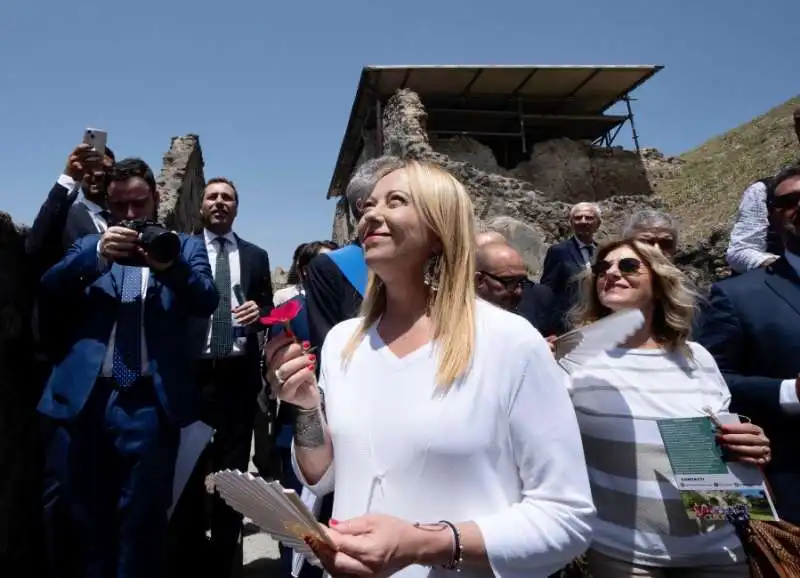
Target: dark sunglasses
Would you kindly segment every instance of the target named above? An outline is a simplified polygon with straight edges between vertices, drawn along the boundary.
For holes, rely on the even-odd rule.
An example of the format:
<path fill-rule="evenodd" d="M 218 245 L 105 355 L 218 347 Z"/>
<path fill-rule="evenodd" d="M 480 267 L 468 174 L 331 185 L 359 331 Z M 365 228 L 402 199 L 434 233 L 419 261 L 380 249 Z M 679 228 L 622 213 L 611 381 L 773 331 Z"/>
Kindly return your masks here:
<path fill-rule="evenodd" d="M 791 209 L 797 207 L 800 202 L 800 191 L 795 191 L 787 194 L 772 197 L 771 202 L 772 207 L 781 210 Z"/>
<path fill-rule="evenodd" d="M 480 273 L 496 281 L 504 286 L 507 291 L 511 291 L 515 290 L 518 286 L 522 285 L 528 280 L 526 276 L 504 277 L 499 276 L 483 271 L 480 272 Z"/>
<path fill-rule="evenodd" d="M 619 259 L 616 263 L 619 272 L 624 275 L 633 275 L 638 274 L 642 267 L 642 263 L 639 259 L 631 257 Z M 592 267 L 593 272 L 596 276 L 601 277 L 605 275 L 616 262 L 603 260 L 595 263 Z"/>
<path fill-rule="evenodd" d="M 674 239 L 670 238 L 637 238 L 636 240 L 643 243 L 648 244 L 652 246 L 658 246 L 661 250 L 665 252 L 669 252 L 675 249 L 676 245 Z"/>

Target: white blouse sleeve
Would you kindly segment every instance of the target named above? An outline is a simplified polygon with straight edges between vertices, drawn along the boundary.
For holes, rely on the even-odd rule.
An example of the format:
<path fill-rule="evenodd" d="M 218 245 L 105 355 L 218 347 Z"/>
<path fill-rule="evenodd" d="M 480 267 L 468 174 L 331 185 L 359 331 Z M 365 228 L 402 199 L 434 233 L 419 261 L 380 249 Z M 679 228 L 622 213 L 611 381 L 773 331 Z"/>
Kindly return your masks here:
<path fill-rule="evenodd" d="M 519 472 L 522 500 L 503 511 L 474 520 L 482 533 L 488 558 L 495 576 L 548 575 L 558 570 L 583 553 L 589 546 L 592 536 L 591 524 L 595 513 L 577 419 L 565 383 L 563 371 L 557 365 L 543 339 L 539 338 L 530 347 L 523 374 L 511 397 L 508 419 L 510 440 Z"/>
<path fill-rule="evenodd" d="M 310 484 L 306 480 L 296 459 L 294 438 L 292 439 L 291 452 L 291 459 L 292 467 L 298 480 L 316 496 L 321 497 L 333 492 L 334 488 L 334 461 L 332 460 L 330 465 L 318 482 L 315 484 Z M 327 373 L 325 359 L 332 354 L 325 355 L 326 348 L 323 343 L 321 358 L 319 387 L 323 396 L 323 402 L 327 383 Z"/>

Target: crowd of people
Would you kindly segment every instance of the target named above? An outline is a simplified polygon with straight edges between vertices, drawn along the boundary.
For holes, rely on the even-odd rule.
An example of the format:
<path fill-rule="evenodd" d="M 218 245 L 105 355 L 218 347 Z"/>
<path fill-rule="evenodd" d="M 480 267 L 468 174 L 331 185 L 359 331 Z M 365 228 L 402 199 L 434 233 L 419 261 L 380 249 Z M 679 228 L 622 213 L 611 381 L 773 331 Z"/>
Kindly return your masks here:
<path fill-rule="evenodd" d="M 727 457 L 764 470 L 780 518 L 800 525 L 800 448 L 792 433 L 800 418 L 800 165 L 790 166 L 746 191 L 728 252 L 735 273 L 701 296 L 672 260 L 678 248 L 678 222 L 663 211 L 647 210 L 632 214 L 616 238 L 600 245 L 594 240 L 603 216 L 596 203 L 577 203 L 568 213 L 573 236 L 548 248 L 539 282 L 532 281 L 522 256 L 500 232 L 478 229 L 469 193 L 452 175 L 432 165 L 385 155 L 357 167 L 344 194 L 359 235 L 345 247 L 319 240 L 296 247 L 287 287 L 273 293 L 268 253 L 233 232 L 241 197 L 231 179 L 209 179 L 199 206 L 203 227 L 191 233 L 171 232 L 157 224 L 158 193 L 153 172 L 142 160 L 78 145 L 44 202 L 25 244 L 36 278 L 36 374 L 40 377 L 48 577 L 233 577 L 240 562 L 242 516 L 206 487 L 207 475 L 226 468 L 248 470 L 253 439 L 257 473 L 316 499 L 313 509 L 336 548 L 310 542 L 322 566 L 331 576 L 442 575 L 549 577 L 584 552 L 593 577 L 748 577 L 747 555 L 732 525 L 724 520 L 691 520 L 684 507 L 655 420 L 729 413 L 748 417 L 718 427 L 717 440 Z M 624 341 L 580 365 L 557 363 L 553 352 L 556 336 L 630 308 L 641 312 L 644 324 Z M 174 488 L 176 462 L 187 432 L 200 422 L 213 432 L 177 496 Z M 280 576 L 320 577 L 322 570 L 282 547 Z M 301 306 L 288 332 L 259 322 L 273 307 L 293 300 Z"/>

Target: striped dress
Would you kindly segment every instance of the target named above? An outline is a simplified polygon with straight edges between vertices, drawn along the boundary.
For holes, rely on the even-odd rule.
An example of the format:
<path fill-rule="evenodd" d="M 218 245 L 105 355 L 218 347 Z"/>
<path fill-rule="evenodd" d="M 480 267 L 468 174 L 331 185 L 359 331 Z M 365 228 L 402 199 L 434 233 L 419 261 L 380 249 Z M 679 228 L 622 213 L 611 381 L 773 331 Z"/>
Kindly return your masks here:
<path fill-rule="evenodd" d="M 569 385 L 581 431 L 593 496 L 598 514 L 592 548 L 612 558 L 645 565 L 671 567 L 697 567 L 741 563 L 745 558 L 741 545 L 731 526 L 722 521 L 696 521 L 689 518 L 684 509 L 678 491 L 672 483 L 673 475 L 657 425 L 658 419 L 702 416 L 702 406 L 710 406 L 716 413 L 727 412 L 730 393 L 712 356 L 700 344 L 688 343 L 695 359 L 689 362 L 684 355 L 659 349 L 615 349 L 601 354 L 575 370 Z"/>

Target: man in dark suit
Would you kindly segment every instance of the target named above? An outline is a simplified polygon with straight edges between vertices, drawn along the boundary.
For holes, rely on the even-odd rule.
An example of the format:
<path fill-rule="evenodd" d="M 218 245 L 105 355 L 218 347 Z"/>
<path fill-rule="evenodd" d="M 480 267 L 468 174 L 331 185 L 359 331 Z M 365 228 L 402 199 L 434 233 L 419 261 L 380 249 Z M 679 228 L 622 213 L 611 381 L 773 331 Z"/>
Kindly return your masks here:
<path fill-rule="evenodd" d="M 521 255 L 512 247 L 506 243 L 492 242 L 482 244 L 479 237 L 476 255 L 476 291 L 480 297 L 502 308 L 515 312 L 524 317 L 545 336 L 550 336 L 553 332 L 554 297 L 548 286 L 533 283 L 528 278 L 527 271 Z"/>
<path fill-rule="evenodd" d="M 266 251 L 236 235 L 232 229 L 238 211 L 239 199 L 234 183 L 224 178 L 209 179 L 204 191 L 200 213 L 205 227 L 196 237 L 207 249 L 220 299 L 217 309 L 210 318 L 198 319 L 194 326 L 193 342 L 200 358 L 197 364 L 197 377 L 202 393 L 201 420 L 215 429 L 213 439 L 196 465 L 179 500 L 170 523 L 170 574 L 174 576 L 211 576 L 223 578 L 231 575 L 242 528 L 242 516 L 216 495 L 210 498 L 210 508 L 204 507 L 207 496 L 204 481 L 208 474 L 225 469 L 247 471 L 258 395 L 262 386 L 260 367 L 260 317 L 272 309 L 272 287 L 269 259 Z M 206 538 L 206 529 L 210 529 L 210 543 Z"/>
<path fill-rule="evenodd" d="M 113 164 L 115 157 L 112 149 L 106 148 L 103 156 L 86 144 L 80 144 L 72 152 L 68 158 L 63 174 L 59 176 L 40 209 L 26 238 L 26 252 L 32 264 L 36 281 L 50 267 L 59 261 L 68 248 L 77 240 L 86 235 L 103 232 L 107 228 L 108 212 L 106 208 L 106 175 Z"/>
<path fill-rule="evenodd" d="M 596 251 L 594 236 L 601 224 L 601 213 L 599 207 L 593 203 L 582 202 L 572 206 L 570 213 L 570 224 L 573 234 L 569 239 L 553 245 L 548 248 L 542 269 L 541 283 L 550 287 L 555 296 L 559 332 L 566 330 L 568 325 L 566 316 L 579 298 L 575 277 L 591 265 Z"/>
<path fill-rule="evenodd" d="M 106 147 L 103 155 L 86 144 L 80 144 L 69 155 L 65 168 L 50 191 L 25 239 L 25 247 L 31 281 L 31 293 L 37 295 L 40 278 L 45 271 L 60 261 L 69 247 L 80 238 L 86 235 L 103 232 L 107 226 L 107 212 L 105 208 L 106 176 L 114 161 L 114 151 Z M 55 455 L 66 455 L 57 447 L 55 437 L 61 433 L 51 428 L 52 423 L 45 421 L 41 430 L 42 446 L 49 446 L 48 466 L 44 473 L 43 482 L 45 544 L 48 552 L 48 576 L 69 576 L 65 573 L 71 566 L 70 560 L 74 548 L 67 544 L 66 537 L 75 535 L 68 525 L 69 515 L 63 509 L 59 501 L 61 491 L 57 476 L 53 474 Z M 53 327 L 54 335 L 46 336 L 39 322 L 38 303 L 33 310 L 33 358 L 30 369 L 39 396 L 52 370 L 52 361 L 44 343 L 59 339 L 63 333 L 58 326 Z"/>
<path fill-rule="evenodd" d="M 767 191 L 767 205 L 785 244 L 786 254 L 773 264 L 714 284 L 710 293 L 708 306 L 698 324 L 697 340 L 712 353 L 724 376 L 732 395 L 731 411 L 746 416 L 764 429 L 771 442 L 772 459 L 766 470 L 779 515 L 793 524 L 800 524 L 800 436 L 800 400 L 798 396 L 800 365 L 800 233 L 800 164 L 781 171 Z"/>
<path fill-rule="evenodd" d="M 38 409 L 52 420 L 59 433 L 57 450 L 67 456 L 54 456 L 59 484 L 65 489 L 62 498 L 68 505 L 76 536 L 73 576 L 92 578 L 157 578 L 164 575 L 164 543 L 166 536 L 166 514 L 172 498 L 172 480 L 181 427 L 198 418 L 199 397 L 194 380 L 194 364 L 187 347 L 191 316 L 211 316 L 219 301 L 205 249 L 199 239 L 179 234 L 178 252 L 174 259 L 164 256 L 160 262 L 141 244 L 138 232 L 125 226 L 111 226 L 102 234 L 85 235 L 72 246 L 65 257 L 44 275 L 41 283 L 42 323 L 56 326 L 65 335 Z M 112 221 L 154 219 L 158 200 L 154 174 L 140 159 L 126 159 L 115 164 L 109 174 L 108 203 Z"/>

